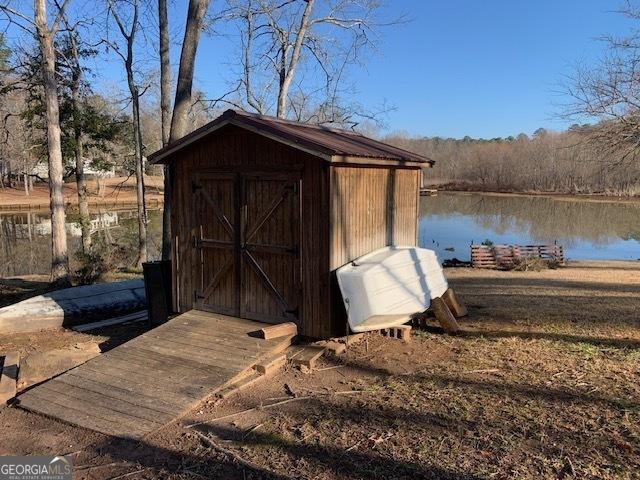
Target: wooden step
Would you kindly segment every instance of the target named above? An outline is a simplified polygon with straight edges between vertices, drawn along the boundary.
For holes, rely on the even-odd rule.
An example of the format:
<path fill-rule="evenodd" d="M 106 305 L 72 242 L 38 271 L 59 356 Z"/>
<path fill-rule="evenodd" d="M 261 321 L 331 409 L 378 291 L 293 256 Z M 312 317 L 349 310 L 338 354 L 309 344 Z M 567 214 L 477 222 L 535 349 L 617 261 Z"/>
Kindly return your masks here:
<path fill-rule="evenodd" d="M 16 395 L 18 373 L 20 357 L 18 351 L 12 351 L 0 356 L 0 365 L 2 365 L 0 376 L 0 408 L 12 400 Z"/>

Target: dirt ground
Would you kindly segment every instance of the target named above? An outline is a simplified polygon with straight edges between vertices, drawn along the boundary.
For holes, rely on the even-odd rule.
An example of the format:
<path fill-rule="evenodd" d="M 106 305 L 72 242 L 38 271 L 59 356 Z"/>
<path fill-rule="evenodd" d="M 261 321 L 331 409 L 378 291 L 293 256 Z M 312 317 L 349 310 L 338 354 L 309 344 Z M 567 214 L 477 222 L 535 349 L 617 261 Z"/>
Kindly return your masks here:
<path fill-rule="evenodd" d="M 411 344 L 371 334 L 340 357 L 323 359 L 320 368 L 306 373 L 291 367 L 223 401 L 212 397 L 184 417 L 139 441 L 112 438 L 14 408 L 0 410 L 0 454 L 74 454 L 74 478 L 107 479 L 126 478 L 325 479 L 432 478 L 436 479 L 537 478 L 640 479 L 640 263 L 595 262 L 539 272 L 507 272 L 450 269 L 446 272 L 452 286 L 468 306 L 470 314 L 462 323 L 465 332 L 452 338 L 435 327 L 414 331 Z M 46 349 L 47 334 L 33 334 L 30 342 Z M 84 335 L 74 333 L 67 341 L 76 342 Z M 0 350 L 12 340 L 1 338 Z M 107 340 L 110 332 L 98 332 Z"/>
<path fill-rule="evenodd" d="M 103 196 L 97 196 L 98 187 L 95 180 L 87 180 L 90 206 L 97 205 L 128 205 L 136 203 L 135 182 L 135 177 L 116 177 L 103 179 L 104 189 Z M 47 183 L 36 183 L 31 193 L 27 196 L 23 188 L 0 188 L 0 208 L 9 209 L 13 206 L 23 206 L 28 205 L 32 208 L 49 208 L 49 191 Z M 146 197 L 148 201 L 162 201 L 163 178 L 154 176 L 145 176 Z M 64 184 L 63 192 L 66 205 L 77 205 L 77 195 L 76 182 Z"/>

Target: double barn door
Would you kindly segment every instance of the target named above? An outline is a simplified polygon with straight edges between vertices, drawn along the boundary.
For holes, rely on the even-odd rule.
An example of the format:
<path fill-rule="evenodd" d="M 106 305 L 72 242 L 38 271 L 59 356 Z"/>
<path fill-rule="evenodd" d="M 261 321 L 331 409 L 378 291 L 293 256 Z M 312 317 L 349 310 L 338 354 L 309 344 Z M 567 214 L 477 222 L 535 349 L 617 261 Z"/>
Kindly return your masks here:
<path fill-rule="evenodd" d="M 301 290 L 300 257 L 299 253 L 300 237 L 300 175 L 294 174 L 200 173 L 192 178 L 194 231 L 194 251 L 196 258 L 195 306 L 200 309 L 245 318 L 274 323 L 298 319 Z"/>

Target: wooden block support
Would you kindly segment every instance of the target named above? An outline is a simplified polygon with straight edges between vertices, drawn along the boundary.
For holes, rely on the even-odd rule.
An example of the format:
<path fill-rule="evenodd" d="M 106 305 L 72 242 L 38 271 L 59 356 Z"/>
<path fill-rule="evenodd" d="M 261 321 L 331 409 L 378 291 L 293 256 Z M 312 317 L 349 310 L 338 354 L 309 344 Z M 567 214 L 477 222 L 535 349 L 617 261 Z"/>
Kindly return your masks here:
<path fill-rule="evenodd" d="M 308 368 L 311 369 L 315 368 L 315 365 L 317 361 L 324 353 L 326 349 L 322 346 L 307 346 L 290 358 L 294 364 L 303 365 Z"/>
<path fill-rule="evenodd" d="M 264 378 L 264 375 L 261 374 L 254 370 L 249 373 L 241 378 L 237 381 L 224 387 L 216 392 L 215 395 L 220 398 L 224 399 L 234 395 L 238 393 L 246 388 L 251 386 L 258 381 Z"/>
<path fill-rule="evenodd" d="M 445 331 L 450 334 L 456 334 L 459 330 L 459 326 L 454 316 L 448 307 L 445 301 L 441 298 L 437 298 L 432 300 L 432 304 L 431 305 L 436 318 L 442 327 Z"/>
<path fill-rule="evenodd" d="M 258 331 L 259 338 L 270 339 L 287 336 L 296 336 L 298 332 L 297 331 L 297 325 L 292 322 L 288 322 L 265 327 Z"/>
<path fill-rule="evenodd" d="M 255 370 L 262 375 L 269 375 L 274 373 L 284 366 L 287 361 L 287 356 L 284 354 L 278 354 L 262 361 L 254 366 Z"/>
<path fill-rule="evenodd" d="M 15 351 L 3 355 L 2 368 L 0 375 L 0 407 L 5 405 L 16 396 L 17 383 L 19 364 L 19 353 Z"/>
<path fill-rule="evenodd" d="M 466 308 L 463 304 L 457 297 L 455 293 L 452 288 L 448 288 L 442 297 L 445 302 L 454 316 L 458 318 L 466 316 L 468 312 Z"/>
<path fill-rule="evenodd" d="M 345 343 L 342 343 L 334 341 L 330 341 L 325 344 L 326 350 L 326 352 L 331 354 L 334 355 L 339 355 L 343 354 L 346 350 L 347 347 Z"/>

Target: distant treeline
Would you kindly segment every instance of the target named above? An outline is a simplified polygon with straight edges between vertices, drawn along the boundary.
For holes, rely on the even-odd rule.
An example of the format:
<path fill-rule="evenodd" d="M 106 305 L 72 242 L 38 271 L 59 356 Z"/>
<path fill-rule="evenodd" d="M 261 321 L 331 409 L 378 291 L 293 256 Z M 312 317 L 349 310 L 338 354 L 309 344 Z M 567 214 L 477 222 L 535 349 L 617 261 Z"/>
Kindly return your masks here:
<path fill-rule="evenodd" d="M 517 137 L 497 138 L 489 140 L 466 137 L 462 139 L 415 137 L 398 134 L 387 136 L 385 141 L 414 152 L 425 155 L 436 161 L 435 167 L 425 171 L 425 183 L 441 188 L 467 190 L 516 192 L 547 192 L 571 194 L 640 195 L 640 165 L 636 162 L 623 162 L 608 158 L 591 142 L 587 141 L 586 127 L 574 127 L 565 132 L 559 133 L 538 129 L 532 137 L 520 133 Z"/>

